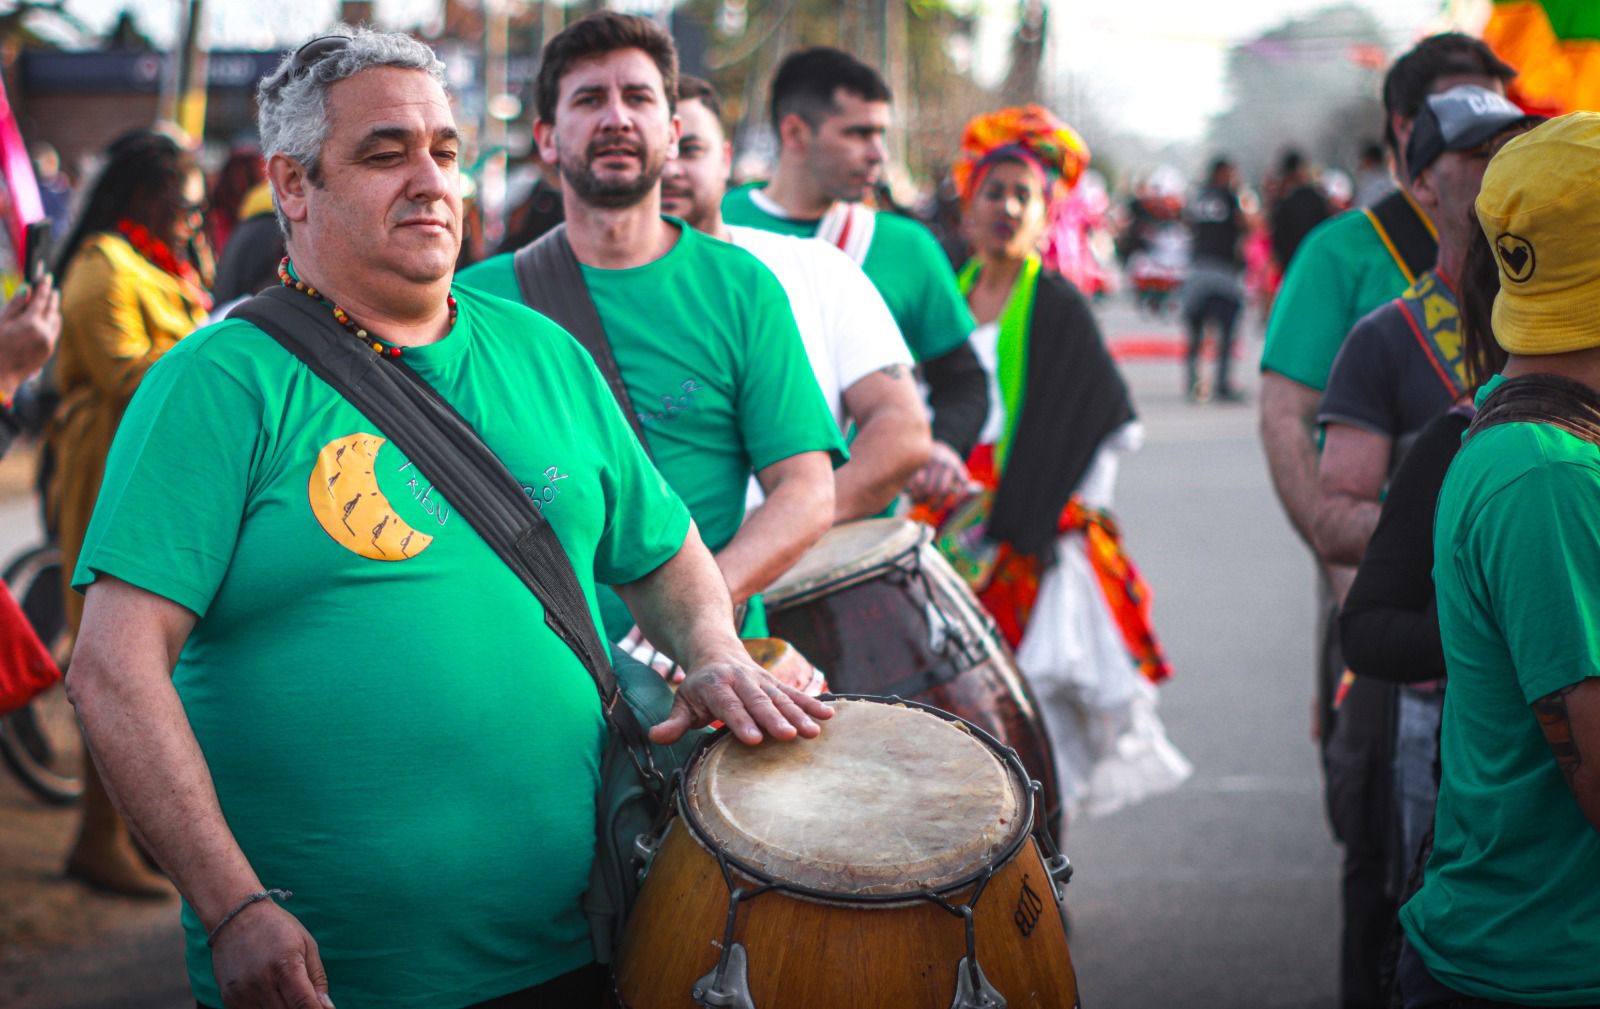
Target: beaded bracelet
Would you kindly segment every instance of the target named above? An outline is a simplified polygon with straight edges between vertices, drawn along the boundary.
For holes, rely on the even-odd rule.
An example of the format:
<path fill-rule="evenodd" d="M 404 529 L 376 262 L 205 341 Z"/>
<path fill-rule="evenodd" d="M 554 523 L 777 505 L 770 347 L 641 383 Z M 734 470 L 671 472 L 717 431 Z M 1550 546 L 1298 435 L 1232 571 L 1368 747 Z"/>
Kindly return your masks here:
<path fill-rule="evenodd" d="M 216 936 L 224 926 L 251 905 L 264 900 L 273 899 L 280 902 L 288 900 L 293 896 L 293 892 L 280 889 L 271 889 L 252 893 L 235 906 L 208 932 L 206 942 L 208 948 L 212 947 Z"/>

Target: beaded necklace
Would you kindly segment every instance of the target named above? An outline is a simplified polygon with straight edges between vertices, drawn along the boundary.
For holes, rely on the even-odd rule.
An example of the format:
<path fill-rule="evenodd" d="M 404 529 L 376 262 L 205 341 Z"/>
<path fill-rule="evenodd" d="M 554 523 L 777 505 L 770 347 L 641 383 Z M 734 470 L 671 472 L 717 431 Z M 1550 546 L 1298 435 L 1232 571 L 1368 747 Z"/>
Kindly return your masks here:
<path fill-rule="evenodd" d="M 290 270 L 290 260 L 286 255 L 278 265 L 278 276 L 283 286 L 296 290 L 329 307 L 336 321 L 345 329 L 381 356 L 400 358 L 403 352 L 403 347 L 388 344 L 355 322 L 344 309 L 324 296 L 313 286 L 293 276 Z M 453 295 L 447 295 L 450 329 L 454 328 L 458 314 L 457 302 Z"/>
<path fill-rule="evenodd" d="M 213 306 L 211 299 L 203 287 L 198 271 L 189 261 L 179 259 L 167 243 L 155 237 L 146 227 L 124 217 L 116 222 L 115 229 L 144 259 L 178 280 L 188 296 L 208 312 Z"/>

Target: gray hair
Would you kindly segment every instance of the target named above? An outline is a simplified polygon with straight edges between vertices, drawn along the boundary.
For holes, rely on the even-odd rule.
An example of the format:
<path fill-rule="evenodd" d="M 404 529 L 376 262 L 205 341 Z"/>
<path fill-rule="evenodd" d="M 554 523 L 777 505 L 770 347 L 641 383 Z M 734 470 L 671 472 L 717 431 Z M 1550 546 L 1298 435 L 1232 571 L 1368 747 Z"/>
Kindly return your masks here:
<path fill-rule="evenodd" d="M 264 160 L 280 154 L 299 162 L 311 183 L 321 185 L 321 149 L 328 136 L 327 93 L 334 84 L 371 68 L 390 67 L 422 71 L 447 90 L 443 64 L 430 47 L 403 33 L 390 33 L 338 24 L 324 35 L 349 37 L 350 44 L 327 55 L 295 75 L 293 66 L 298 49 L 285 55 L 276 69 L 261 80 L 257 88 L 258 130 Z M 271 195 L 279 226 L 286 237 L 290 232 L 290 223 L 280 209 L 275 189 Z"/>

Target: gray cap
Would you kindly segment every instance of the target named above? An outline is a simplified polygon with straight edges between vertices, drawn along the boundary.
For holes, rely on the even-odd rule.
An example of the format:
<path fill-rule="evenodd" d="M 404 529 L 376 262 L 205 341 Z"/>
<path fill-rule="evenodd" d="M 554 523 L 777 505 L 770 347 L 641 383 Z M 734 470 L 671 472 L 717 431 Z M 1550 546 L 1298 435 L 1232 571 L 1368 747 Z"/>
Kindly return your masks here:
<path fill-rule="evenodd" d="M 1498 93 L 1473 85 L 1464 84 L 1428 97 L 1414 120 L 1413 131 L 1406 146 L 1406 165 L 1412 181 L 1446 152 L 1468 150 L 1480 146 L 1511 126 L 1542 121 L 1542 117 L 1531 115 Z"/>

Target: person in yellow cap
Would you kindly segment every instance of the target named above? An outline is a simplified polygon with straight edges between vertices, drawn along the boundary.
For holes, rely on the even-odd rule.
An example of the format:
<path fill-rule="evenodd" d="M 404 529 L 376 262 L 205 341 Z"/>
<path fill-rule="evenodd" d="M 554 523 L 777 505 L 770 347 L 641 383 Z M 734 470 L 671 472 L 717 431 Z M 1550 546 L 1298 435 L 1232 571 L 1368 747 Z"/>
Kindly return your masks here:
<path fill-rule="evenodd" d="M 1397 974 L 1406 1009 L 1441 1005 L 1582 1006 L 1600 1004 L 1600 657 L 1600 312 L 1600 263 L 1592 239 L 1600 225 L 1600 113 L 1575 113 L 1549 122 L 1509 142 L 1490 163 L 1475 207 L 1498 262 L 1502 284 L 1491 315 L 1496 339 L 1510 355 L 1503 372 L 1480 390 L 1477 413 L 1442 488 L 1434 531 L 1437 605 L 1449 682 L 1441 734 L 1442 775 L 1433 848 L 1421 890 L 1400 912 L 1407 940 Z"/>

